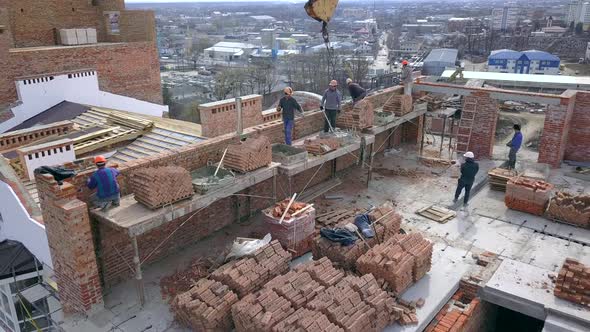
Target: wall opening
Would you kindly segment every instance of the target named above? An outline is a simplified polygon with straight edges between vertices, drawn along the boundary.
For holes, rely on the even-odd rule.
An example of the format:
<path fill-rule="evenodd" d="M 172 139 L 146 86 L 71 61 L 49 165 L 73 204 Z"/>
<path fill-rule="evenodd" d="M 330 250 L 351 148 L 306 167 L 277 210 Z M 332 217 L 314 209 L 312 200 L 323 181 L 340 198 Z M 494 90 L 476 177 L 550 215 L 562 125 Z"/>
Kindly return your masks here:
<path fill-rule="evenodd" d="M 495 325 L 495 331 L 500 332 L 510 331 L 527 332 L 540 332 L 543 330 L 544 322 L 540 320 L 534 318 L 503 307 L 498 307 L 497 315 Z"/>

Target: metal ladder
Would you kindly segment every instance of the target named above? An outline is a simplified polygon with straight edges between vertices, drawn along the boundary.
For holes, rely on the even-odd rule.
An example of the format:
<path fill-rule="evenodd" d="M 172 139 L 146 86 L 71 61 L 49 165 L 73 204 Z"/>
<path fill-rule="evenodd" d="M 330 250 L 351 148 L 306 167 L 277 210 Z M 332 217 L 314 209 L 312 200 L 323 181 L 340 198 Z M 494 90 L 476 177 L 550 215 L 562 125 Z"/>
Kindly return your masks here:
<path fill-rule="evenodd" d="M 460 119 L 455 151 L 458 153 L 466 153 L 469 149 L 470 142 L 477 106 L 477 99 L 473 97 L 465 97 L 464 101 Z M 464 148 L 461 147 L 464 145 Z"/>

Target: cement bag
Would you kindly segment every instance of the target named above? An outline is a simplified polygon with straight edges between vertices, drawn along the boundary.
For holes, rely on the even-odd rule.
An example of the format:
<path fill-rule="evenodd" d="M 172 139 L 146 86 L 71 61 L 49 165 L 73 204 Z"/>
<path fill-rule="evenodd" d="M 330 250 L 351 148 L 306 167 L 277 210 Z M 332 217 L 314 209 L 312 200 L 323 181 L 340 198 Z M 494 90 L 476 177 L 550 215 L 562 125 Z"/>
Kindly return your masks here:
<path fill-rule="evenodd" d="M 234 240 L 230 253 L 226 256 L 226 262 L 232 258 L 239 258 L 248 255 L 252 253 L 258 249 L 270 243 L 271 241 L 271 234 L 269 233 L 262 239 L 257 240 L 245 241 L 241 242 L 237 240 Z"/>

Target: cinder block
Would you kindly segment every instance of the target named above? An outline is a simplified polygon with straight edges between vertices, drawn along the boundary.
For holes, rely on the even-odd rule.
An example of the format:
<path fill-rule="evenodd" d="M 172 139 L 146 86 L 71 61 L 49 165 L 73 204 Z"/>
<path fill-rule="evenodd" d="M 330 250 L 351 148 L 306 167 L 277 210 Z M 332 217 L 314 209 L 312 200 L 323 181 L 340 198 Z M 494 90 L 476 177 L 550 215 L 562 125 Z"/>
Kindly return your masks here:
<path fill-rule="evenodd" d="M 77 41 L 77 43 L 81 45 L 89 43 L 88 42 L 87 33 L 87 29 L 75 29 Z"/>

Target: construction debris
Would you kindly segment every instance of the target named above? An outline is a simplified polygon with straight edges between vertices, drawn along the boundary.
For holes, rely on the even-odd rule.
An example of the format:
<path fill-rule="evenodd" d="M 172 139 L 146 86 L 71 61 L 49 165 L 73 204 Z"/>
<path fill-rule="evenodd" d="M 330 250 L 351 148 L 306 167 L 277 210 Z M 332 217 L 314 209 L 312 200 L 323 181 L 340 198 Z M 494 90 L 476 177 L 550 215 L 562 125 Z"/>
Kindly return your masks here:
<path fill-rule="evenodd" d="M 557 192 L 554 197 L 551 198 L 547 211 L 548 216 L 559 221 L 581 227 L 590 228 L 590 195 L 576 195 L 566 192 Z"/>
<path fill-rule="evenodd" d="M 135 171 L 131 174 L 129 182 L 131 190 L 134 194 L 135 200 L 151 209 L 156 209 L 190 197 L 194 194 L 191 175 L 187 170 L 181 167 L 173 166 L 165 166 L 167 167 L 141 168 Z"/>
<path fill-rule="evenodd" d="M 554 291 L 555 296 L 569 301 L 577 303 L 590 308 L 590 286 L 587 281 L 590 280 L 590 267 L 584 265 L 576 260 L 567 257 L 558 275 Z"/>
<path fill-rule="evenodd" d="M 248 138 L 242 142 L 228 146 L 227 153 L 224 160 L 225 167 L 241 173 L 249 172 L 269 165 L 272 161 L 272 150 L 270 140 L 265 136 L 261 136 L 254 138 Z"/>
<path fill-rule="evenodd" d="M 489 182 L 490 188 L 494 190 L 501 191 L 506 191 L 506 186 L 509 180 L 518 175 L 515 170 L 510 170 L 502 168 L 493 168 L 488 172 Z"/>
<path fill-rule="evenodd" d="M 203 260 L 202 258 L 198 258 L 189 264 L 189 267 L 183 270 L 178 270 L 174 273 L 168 276 L 162 277 L 160 281 L 161 292 L 163 298 L 169 297 L 174 298 L 177 294 L 186 292 L 193 286 L 196 281 L 207 276 L 209 268 L 213 265 L 211 262 Z"/>
<path fill-rule="evenodd" d="M 394 113 L 398 117 L 402 116 L 409 113 L 413 111 L 413 101 L 412 96 L 406 95 L 394 95 L 383 105 L 383 112 L 387 112 Z"/>
<path fill-rule="evenodd" d="M 508 208 L 540 216 L 544 214 L 548 202 L 550 198 L 551 192 L 554 187 L 552 184 L 543 181 L 539 181 L 523 177 L 517 177 L 509 180 L 506 187 L 505 203 Z"/>
<path fill-rule="evenodd" d="M 278 203 L 274 206 L 263 211 L 264 221 L 268 225 L 270 234 L 283 245 L 283 247 L 290 251 L 297 257 L 311 250 L 311 241 L 315 228 L 315 210 L 312 205 L 300 202 L 293 202 L 287 211 L 285 211 L 289 203 L 289 199 Z M 284 220 L 280 221 L 284 214 Z"/>
<path fill-rule="evenodd" d="M 306 150 L 310 153 L 314 155 L 323 155 L 339 148 L 340 146 L 338 139 L 334 138 L 316 138 L 312 139 L 306 139 L 304 142 L 304 146 Z"/>
<path fill-rule="evenodd" d="M 365 99 L 364 99 L 356 103 L 353 107 L 351 104 L 345 106 L 342 111 L 342 114 L 339 115 L 337 119 L 337 126 L 340 128 L 359 129 L 363 129 L 368 128 L 373 126 L 374 122 L 374 115 L 372 103 Z"/>

